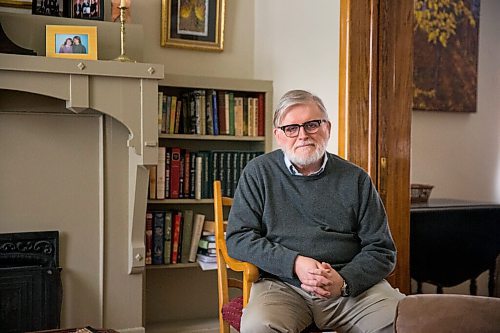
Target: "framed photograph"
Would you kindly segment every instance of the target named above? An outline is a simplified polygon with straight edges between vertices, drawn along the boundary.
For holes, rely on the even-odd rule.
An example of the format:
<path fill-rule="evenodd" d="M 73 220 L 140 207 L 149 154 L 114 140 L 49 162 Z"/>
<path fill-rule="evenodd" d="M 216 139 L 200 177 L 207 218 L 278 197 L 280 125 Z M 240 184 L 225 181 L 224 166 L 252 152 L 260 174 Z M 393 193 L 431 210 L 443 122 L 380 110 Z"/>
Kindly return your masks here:
<path fill-rule="evenodd" d="M 443 0 L 415 0 L 414 14 L 415 18 L 415 24 L 413 40 L 414 49 L 413 72 L 413 111 L 476 112 L 477 104 L 477 82 L 480 0 L 447 1 Z"/>
<path fill-rule="evenodd" d="M 93 26 L 73 26 L 51 25 L 46 25 L 46 56 L 59 58 L 82 59 L 97 60 L 97 27 Z"/>
<path fill-rule="evenodd" d="M 70 7 L 71 17 L 80 19 L 99 20 L 104 20 L 104 0 L 70 0 Z"/>
<path fill-rule="evenodd" d="M 69 17 L 68 4 L 70 0 L 32 0 L 32 14 L 39 15 L 53 16 L 64 17 Z"/>
<path fill-rule="evenodd" d="M 187 48 L 208 51 L 223 51 L 224 16 L 225 8 L 225 0 L 162 0 L 161 25 L 161 46 L 166 47 L 174 47 Z"/>

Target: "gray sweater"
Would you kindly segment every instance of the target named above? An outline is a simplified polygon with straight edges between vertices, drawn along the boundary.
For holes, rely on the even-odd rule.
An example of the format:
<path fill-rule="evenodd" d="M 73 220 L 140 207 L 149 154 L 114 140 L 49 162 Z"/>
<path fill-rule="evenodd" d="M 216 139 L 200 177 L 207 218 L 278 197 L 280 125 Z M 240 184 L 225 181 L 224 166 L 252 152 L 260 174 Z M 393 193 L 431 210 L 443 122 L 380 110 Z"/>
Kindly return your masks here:
<path fill-rule="evenodd" d="M 259 156 L 248 163 L 240 178 L 229 217 L 227 232 L 227 244 L 229 255 L 237 259 L 253 263 L 259 268 L 262 276 L 271 276 L 300 287 L 300 281 L 294 273 L 294 261 L 298 254 L 329 263 L 338 271 L 347 282 L 352 296 L 356 296 L 383 279 L 393 270 L 396 258 L 396 250 L 388 225 L 385 210 L 377 192 L 368 174 L 355 165 L 329 153 L 325 169 L 321 174 L 310 176 L 295 176 L 286 168 L 282 151 L 278 150 Z"/>

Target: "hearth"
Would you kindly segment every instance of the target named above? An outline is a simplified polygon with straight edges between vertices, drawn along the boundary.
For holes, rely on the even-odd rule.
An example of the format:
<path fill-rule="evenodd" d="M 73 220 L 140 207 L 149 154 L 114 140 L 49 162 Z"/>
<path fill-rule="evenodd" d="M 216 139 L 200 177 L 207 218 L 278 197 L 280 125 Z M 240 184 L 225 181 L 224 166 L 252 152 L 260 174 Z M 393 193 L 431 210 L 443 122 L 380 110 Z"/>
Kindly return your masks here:
<path fill-rule="evenodd" d="M 43 231 L 39 232 L 5 233 L 0 235 L 0 332 L 12 333 L 51 329 L 59 328 L 62 302 L 62 284 L 59 263 L 59 231 Z"/>

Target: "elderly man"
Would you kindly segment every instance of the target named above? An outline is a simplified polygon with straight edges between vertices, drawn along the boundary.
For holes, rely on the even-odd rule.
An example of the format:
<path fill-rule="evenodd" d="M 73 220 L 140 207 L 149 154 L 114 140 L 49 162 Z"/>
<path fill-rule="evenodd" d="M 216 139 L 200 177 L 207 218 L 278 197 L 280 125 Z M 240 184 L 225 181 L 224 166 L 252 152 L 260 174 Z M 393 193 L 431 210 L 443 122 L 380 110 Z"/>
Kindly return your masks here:
<path fill-rule="evenodd" d="M 396 250 L 388 225 L 384 207 L 368 174 L 358 167 L 325 150 L 330 136 L 331 126 L 325 106 L 319 97 L 302 90 L 291 90 L 282 97 L 274 114 L 274 135 L 280 149 L 261 156 L 251 161 L 243 171 L 236 191 L 227 229 L 227 244 L 229 253 L 232 257 L 253 263 L 259 268 L 262 277 L 252 287 L 249 303 L 242 316 L 241 332 L 299 332 L 314 322 L 319 329 L 330 329 L 339 332 L 391 332 L 397 301 L 405 296 L 389 285 L 385 278 L 395 267 Z"/>

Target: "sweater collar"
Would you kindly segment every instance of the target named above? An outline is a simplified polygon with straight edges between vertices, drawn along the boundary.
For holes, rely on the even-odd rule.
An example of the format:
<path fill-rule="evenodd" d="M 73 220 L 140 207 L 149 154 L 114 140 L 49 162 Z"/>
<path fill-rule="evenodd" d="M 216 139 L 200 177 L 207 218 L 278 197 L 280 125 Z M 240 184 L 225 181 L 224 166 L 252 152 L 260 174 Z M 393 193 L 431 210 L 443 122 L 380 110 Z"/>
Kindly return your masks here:
<path fill-rule="evenodd" d="M 303 176 L 305 176 L 303 174 L 298 171 L 285 154 L 283 154 L 285 164 L 288 170 L 292 175 Z M 328 159 L 328 154 L 327 156 L 326 151 L 323 157 L 323 161 L 321 167 L 316 171 L 307 176 L 312 176 L 321 174 L 324 170 Z"/>

